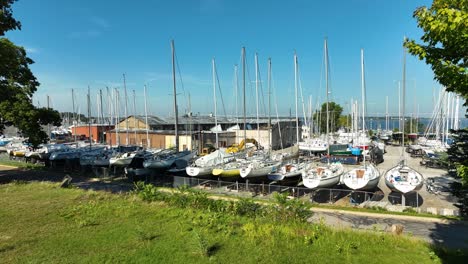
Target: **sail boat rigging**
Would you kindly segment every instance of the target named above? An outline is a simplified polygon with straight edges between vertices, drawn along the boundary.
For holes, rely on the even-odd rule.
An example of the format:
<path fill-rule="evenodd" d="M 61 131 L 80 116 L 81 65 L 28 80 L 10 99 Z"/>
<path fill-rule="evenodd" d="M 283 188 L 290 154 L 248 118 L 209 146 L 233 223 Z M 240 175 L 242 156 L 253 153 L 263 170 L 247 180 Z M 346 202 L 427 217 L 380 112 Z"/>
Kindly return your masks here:
<path fill-rule="evenodd" d="M 174 40 L 171 41 L 172 57 L 172 63 L 173 85 L 174 106 L 175 122 L 175 150 L 171 149 L 163 151 L 161 151 L 158 155 L 154 156 L 150 159 L 148 159 L 143 162 L 143 166 L 148 169 L 152 169 L 161 171 L 168 170 L 172 172 L 176 172 L 180 171 L 185 170 L 187 166 L 189 161 L 194 157 L 196 151 L 191 151 L 185 150 L 179 152 L 179 145 L 178 122 L 177 92 L 176 89 L 175 64 L 175 53 Z"/>
<path fill-rule="evenodd" d="M 379 182 L 380 178 L 380 173 L 376 167 L 372 164 L 366 165 L 366 156 L 367 155 L 363 154 L 363 165 L 357 168 L 351 170 L 344 174 L 342 180 L 345 185 L 349 188 L 355 190 L 367 190 L 375 188 Z M 365 97 L 366 89 L 365 84 L 364 61 L 364 52 L 361 48 L 361 81 L 362 103 L 362 127 L 363 133 L 365 130 L 365 122 L 364 124 L 365 116 L 365 108 L 366 102 Z"/>
<path fill-rule="evenodd" d="M 179 151 L 179 144 L 178 125 L 178 109 L 177 102 L 176 83 L 175 64 L 175 51 L 174 40 L 171 41 L 172 59 L 172 66 L 173 84 L 173 88 L 174 104 L 175 124 L 175 150 L 177 154 Z"/>
<path fill-rule="evenodd" d="M 217 128 L 218 130 L 217 115 L 217 109 L 216 90 L 216 73 L 215 58 L 213 58 L 212 61 L 212 65 L 213 83 L 213 91 L 214 109 L 215 127 L 214 134 L 215 132 L 215 144 L 217 150 L 219 147 L 219 142 L 218 133 Z"/>
<path fill-rule="evenodd" d="M 330 187 L 335 185 L 338 183 L 343 172 L 343 165 L 340 163 L 330 163 L 329 152 L 329 148 L 327 148 L 327 164 L 323 166 L 316 164 L 310 163 L 305 169 L 302 173 L 302 178 L 304 186 L 312 189 L 317 188 Z M 325 66 L 326 99 L 326 132 L 327 146 L 329 146 L 329 82 L 328 51 L 327 38 L 324 42 Z"/>
<path fill-rule="evenodd" d="M 404 139 L 405 132 L 404 128 L 405 126 L 404 118 L 405 114 L 405 100 L 406 78 L 406 50 L 404 47 L 403 60 L 403 68 L 402 91 L 402 111 L 403 122 L 401 122 L 402 130 L 401 153 L 400 162 L 395 166 L 389 169 L 385 174 L 385 182 L 387 186 L 392 190 L 400 192 L 404 194 L 421 188 L 423 184 L 424 179 L 421 173 L 410 167 L 406 164 L 406 160 L 404 148 Z"/>

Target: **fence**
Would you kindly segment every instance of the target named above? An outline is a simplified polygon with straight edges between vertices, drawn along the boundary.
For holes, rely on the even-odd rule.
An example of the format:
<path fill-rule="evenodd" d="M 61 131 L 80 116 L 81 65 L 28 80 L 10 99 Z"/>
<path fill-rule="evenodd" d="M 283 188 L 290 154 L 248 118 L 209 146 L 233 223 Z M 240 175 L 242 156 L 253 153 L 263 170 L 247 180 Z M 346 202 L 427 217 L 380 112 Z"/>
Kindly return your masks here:
<path fill-rule="evenodd" d="M 251 197 L 266 198 L 275 192 L 282 193 L 286 193 L 292 197 L 306 199 L 313 203 L 322 203 L 349 205 L 359 205 L 366 202 L 387 202 L 393 205 L 402 205 L 414 207 L 418 207 L 422 204 L 423 200 L 417 192 L 413 192 L 408 194 L 395 193 L 393 192 L 386 196 L 380 190 L 373 192 L 349 190 L 350 189 L 333 188 L 311 189 L 303 187 L 271 184 L 272 183 L 253 183 L 248 180 L 242 181 L 226 181 L 210 179 L 205 179 L 193 177 L 171 176 L 164 176 L 162 177 L 156 177 L 150 181 L 157 186 L 176 188 L 182 186 L 188 186 L 194 188 L 198 188 L 210 193 L 217 194 Z M 384 200 L 387 196 L 388 200 Z"/>

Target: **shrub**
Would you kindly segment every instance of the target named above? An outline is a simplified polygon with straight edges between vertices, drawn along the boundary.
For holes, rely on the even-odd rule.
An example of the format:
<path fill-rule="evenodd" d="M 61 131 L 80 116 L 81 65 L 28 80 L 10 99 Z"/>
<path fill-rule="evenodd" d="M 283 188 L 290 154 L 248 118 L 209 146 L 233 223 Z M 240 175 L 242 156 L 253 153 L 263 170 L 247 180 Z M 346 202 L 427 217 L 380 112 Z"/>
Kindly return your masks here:
<path fill-rule="evenodd" d="M 246 198 L 240 198 L 234 205 L 233 212 L 234 214 L 242 216 L 256 217 L 262 215 L 262 206 L 259 204 L 255 203 L 252 199 Z"/>
<path fill-rule="evenodd" d="M 144 182 L 140 181 L 134 184 L 134 190 L 131 192 L 135 194 L 143 200 L 147 201 L 164 200 L 164 195 L 162 192 L 158 191 L 157 187 L 151 184 L 145 184 Z"/>
<path fill-rule="evenodd" d="M 288 199 L 286 194 L 275 193 L 273 196 L 276 203 L 277 203 L 272 209 L 273 215 L 277 220 L 284 221 L 304 221 L 312 215 L 312 213 L 310 210 L 311 205 L 303 201 L 296 199 Z"/>

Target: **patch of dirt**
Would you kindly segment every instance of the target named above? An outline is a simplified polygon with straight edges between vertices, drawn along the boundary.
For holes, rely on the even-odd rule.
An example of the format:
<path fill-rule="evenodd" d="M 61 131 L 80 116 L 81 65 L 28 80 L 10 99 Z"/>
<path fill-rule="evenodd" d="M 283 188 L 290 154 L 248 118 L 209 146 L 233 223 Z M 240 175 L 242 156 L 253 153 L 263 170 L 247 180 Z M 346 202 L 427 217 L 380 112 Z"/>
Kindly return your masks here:
<path fill-rule="evenodd" d="M 72 179 L 71 183 L 75 186 L 87 190 L 106 191 L 114 193 L 127 192 L 133 188 L 133 183 L 125 178 L 121 178 L 113 180 L 111 179 L 97 179 L 93 177 L 87 177 L 78 172 L 73 172 L 71 173 L 58 170 L 48 169 L 50 170 L 27 170 L 1 166 L 0 164 L 0 184 L 7 184 L 15 181 L 22 182 L 44 181 L 60 183 L 66 175 L 69 175 Z"/>

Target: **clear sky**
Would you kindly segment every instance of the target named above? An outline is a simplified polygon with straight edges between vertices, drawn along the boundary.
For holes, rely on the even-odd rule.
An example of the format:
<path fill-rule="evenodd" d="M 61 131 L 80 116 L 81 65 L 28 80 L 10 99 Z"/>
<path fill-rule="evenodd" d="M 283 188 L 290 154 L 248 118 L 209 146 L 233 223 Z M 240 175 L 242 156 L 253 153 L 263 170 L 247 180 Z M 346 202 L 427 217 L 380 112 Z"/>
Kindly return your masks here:
<path fill-rule="evenodd" d="M 326 97 L 322 67 L 324 37 L 328 38 L 330 63 L 331 97 L 348 110 L 351 98 L 360 99 L 360 48 L 364 49 L 365 55 L 368 113 L 385 113 L 385 97 L 389 96 L 389 113 L 398 114 L 398 97 L 397 82 L 402 79 L 402 36 L 419 39 L 422 33 L 411 14 L 419 6 L 429 6 L 432 1 L 382 0 L 337 0 L 317 1 L 301 0 L 279 1 L 215 0 L 132 1 L 112 0 L 88 0 L 74 1 L 52 0 L 20 0 L 13 5 L 14 16 L 22 22 L 22 30 L 7 33 L 14 43 L 24 46 L 35 63 L 32 68 L 41 85 L 34 98 L 34 104 L 46 105 L 46 96 L 50 95 L 52 107 L 61 111 L 72 111 L 71 88 L 75 89 L 79 111 L 85 114 L 87 85 L 91 88 L 94 113 L 99 89 L 118 88 L 123 98 L 123 72 L 126 76 L 129 97 L 136 90 L 137 113 L 144 114 L 143 85 L 148 84 L 149 113 L 164 116 L 171 115 L 173 110 L 170 40 L 174 38 L 180 74 L 177 81 L 180 113 L 186 111 L 190 92 L 192 112 L 206 114 L 214 111 L 211 60 L 215 56 L 220 85 L 227 114 L 235 115 L 234 64 L 240 64 L 242 46 L 246 46 L 248 70 L 247 82 L 248 114 L 255 114 L 255 78 L 254 53 L 258 52 L 262 91 L 267 103 L 267 59 L 271 56 L 274 93 L 272 107 L 277 103 L 280 115 L 289 114 L 290 108 L 294 112 L 294 51 L 298 53 L 302 92 L 307 102 L 310 95 L 315 104 Z M 419 104 L 419 113 L 432 113 L 433 92 L 438 93 L 440 85 L 434 81 L 430 67 L 408 54 L 407 59 L 407 112 L 416 111 Z M 133 114 L 133 100 L 129 98 L 129 114 Z M 221 100 L 218 96 L 218 113 L 223 113 Z M 261 113 L 265 113 L 266 107 L 260 106 Z M 241 71 L 239 67 L 239 83 L 241 84 Z"/>

